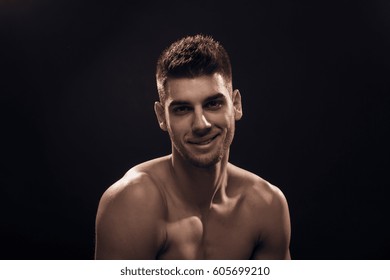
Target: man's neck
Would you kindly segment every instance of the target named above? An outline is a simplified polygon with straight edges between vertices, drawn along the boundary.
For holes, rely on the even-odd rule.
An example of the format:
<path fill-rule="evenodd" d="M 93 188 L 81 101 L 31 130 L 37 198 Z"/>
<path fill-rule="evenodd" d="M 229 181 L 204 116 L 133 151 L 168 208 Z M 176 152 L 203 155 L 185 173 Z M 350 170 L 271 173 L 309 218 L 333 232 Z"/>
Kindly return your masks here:
<path fill-rule="evenodd" d="M 173 153 L 171 159 L 172 174 L 175 180 L 176 186 L 178 191 L 184 200 L 191 206 L 200 209 L 208 209 L 214 203 L 220 203 L 226 199 L 227 173 L 228 151 L 223 158 L 219 162 L 212 166 L 203 168 L 204 167 L 197 167 L 185 160 L 179 155 Z"/>

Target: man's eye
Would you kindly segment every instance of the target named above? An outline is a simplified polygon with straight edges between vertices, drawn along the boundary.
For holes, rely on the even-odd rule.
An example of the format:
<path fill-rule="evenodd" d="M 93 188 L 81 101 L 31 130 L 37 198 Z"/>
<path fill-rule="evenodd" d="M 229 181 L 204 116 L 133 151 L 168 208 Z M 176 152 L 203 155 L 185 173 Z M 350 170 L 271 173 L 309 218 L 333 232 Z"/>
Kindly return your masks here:
<path fill-rule="evenodd" d="M 209 102 L 206 105 L 207 108 L 215 110 L 221 108 L 223 104 L 224 103 L 220 100 L 213 100 Z"/>
<path fill-rule="evenodd" d="M 182 114 L 186 113 L 191 110 L 191 108 L 187 106 L 177 106 L 179 107 L 174 107 L 173 110 L 174 113 L 178 114 Z"/>

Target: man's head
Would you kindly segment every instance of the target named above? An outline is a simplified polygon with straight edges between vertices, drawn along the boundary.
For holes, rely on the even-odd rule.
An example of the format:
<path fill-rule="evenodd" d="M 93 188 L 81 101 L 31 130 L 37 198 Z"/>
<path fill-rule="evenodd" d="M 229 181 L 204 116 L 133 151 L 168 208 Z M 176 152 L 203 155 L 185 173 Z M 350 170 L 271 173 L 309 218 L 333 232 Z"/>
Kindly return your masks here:
<path fill-rule="evenodd" d="M 157 87 L 161 103 L 165 102 L 167 93 L 166 88 L 168 80 L 173 78 L 193 78 L 205 75 L 211 75 L 215 73 L 219 73 L 223 77 L 227 87 L 232 92 L 232 71 L 229 56 L 221 44 L 213 39 L 212 37 L 203 35 L 196 35 L 194 36 L 187 36 L 175 42 L 163 51 L 157 62 L 157 69 L 156 73 Z"/>
<path fill-rule="evenodd" d="M 157 69 L 157 81 L 160 98 L 160 102 L 155 102 L 155 110 L 161 129 L 168 132 L 172 142 L 173 154 L 197 167 L 209 167 L 213 166 L 224 158 L 228 158 L 228 151 L 234 135 L 235 127 L 235 121 L 240 119 L 242 115 L 240 94 L 238 90 L 232 91 L 231 67 L 227 53 L 222 46 L 210 37 L 197 35 L 192 37 L 186 37 L 174 43 L 164 51 L 158 62 Z"/>

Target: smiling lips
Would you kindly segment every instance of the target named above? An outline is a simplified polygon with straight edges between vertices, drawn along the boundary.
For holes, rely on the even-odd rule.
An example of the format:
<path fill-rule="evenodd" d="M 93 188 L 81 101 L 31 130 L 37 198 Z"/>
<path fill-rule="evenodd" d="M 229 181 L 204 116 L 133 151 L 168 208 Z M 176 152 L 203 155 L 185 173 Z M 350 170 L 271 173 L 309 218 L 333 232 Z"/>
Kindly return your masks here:
<path fill-rule="evenodd" d="M 200 146 L 209 144 L 210 143 L 220 135 L 218 134 L 216 134 L 216 135 L 210 138 L 206 138 L 206 140 L 203 136 L 203 138 L 195 139 L 188 140 L 188 143 L 195 145 L 200 145 Z"/>

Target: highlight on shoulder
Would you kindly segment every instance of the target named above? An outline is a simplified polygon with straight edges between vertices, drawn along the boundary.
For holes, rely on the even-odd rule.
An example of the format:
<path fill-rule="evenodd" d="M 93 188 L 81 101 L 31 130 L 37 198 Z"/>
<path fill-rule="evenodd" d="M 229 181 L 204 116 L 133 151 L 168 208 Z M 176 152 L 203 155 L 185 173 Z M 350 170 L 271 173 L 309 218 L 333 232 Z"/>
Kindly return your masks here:
<path fill-rule="evenodd" d="M 265 206 L 270 205 L 276 200 L 281 202 L 286 201 L 286 199 L 282 191 L 278 187 L 274 185 L 257 175 L 244 169 L 238 167 L 231 164 L 229 164 L 230 180 L 234 181 L 233 185 L 237 186 L 241 190 L 236 190 L 246 196 L 247 200 L 247 203 L 251 204 L 252 203 L 258 206 L 261 205 Z"/>
<path fill-rule="evenodd" d="M 131 168 L 124 176 L 108 188 L 105 192 L 102 197 L 102 201 L 106 200 L 108 202 L 114 199 L 117 200 L 127 200 L 126 205 L 130 202 L 136 203 L 140 201 L 149 201 L 157 199 L 161 194 L 158 189 L 158 187 L 152 177 L 148 173 L 144 172 L 137 171 Z"/>

